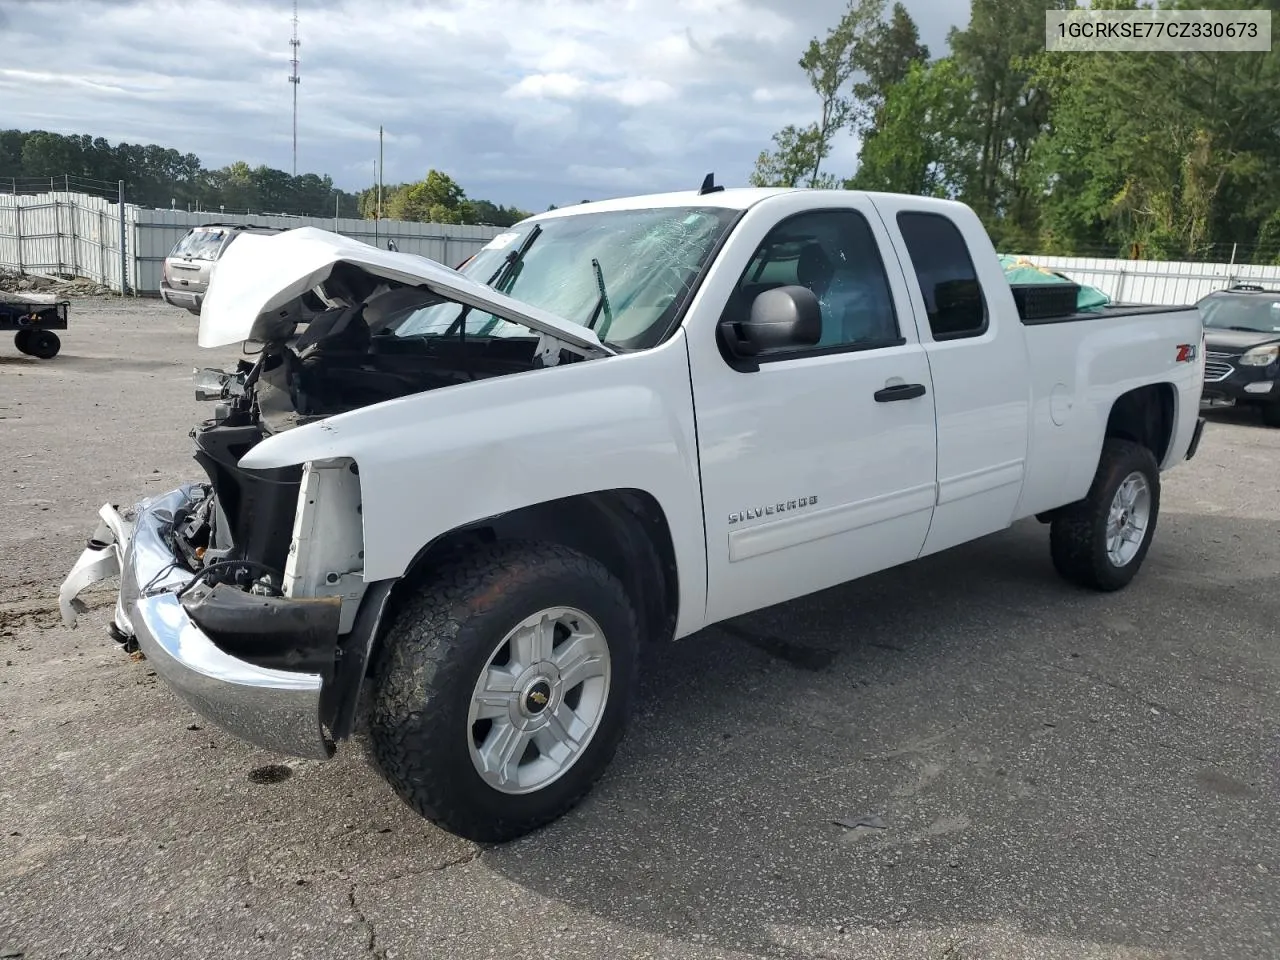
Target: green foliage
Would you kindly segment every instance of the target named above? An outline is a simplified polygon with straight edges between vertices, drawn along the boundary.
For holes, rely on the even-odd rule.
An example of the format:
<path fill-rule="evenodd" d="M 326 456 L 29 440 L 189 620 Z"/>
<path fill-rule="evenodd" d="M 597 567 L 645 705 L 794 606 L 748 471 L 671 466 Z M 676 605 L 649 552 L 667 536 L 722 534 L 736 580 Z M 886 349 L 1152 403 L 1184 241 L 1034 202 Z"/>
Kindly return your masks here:
<path fill-rule="evenodd" d="M 845 13 L 823 39 L 812 38 L 799 63 L 820 101 L 819 120 L 800 129 L 791 124 L 774 135 L 775 150 L 760 153 L 750 181 L 756 185 L 827 187 L 836 185 L 835 178 L 821 174 L 821 163 L 830 153 L 834 137 L 849 126 L 854 117 L 851 80 L 859 68 L 859 51 L 866 45 L 881 22 L 885 0 L 849 0 Z"/>
<path fill-rule="evenodd" d="M 0 192 L 16 183 L 28 188 L 52 177 L 57 185 L 70 178 L 73 189 L 97 186 L 102 193 L 114 196 L 116 182 L 125 180 L 127 201 L 147 206 L 187 208 L 213 212 L 281 213 L 318 217 L 356 217 L 373 218 L 377 211 L 377 189 L 367 189 L 355 195 L 336 188 L 330 176 L 311 173 L 295 175 L 263 165 L 255 168 L 240 160 L 218 170 L 206 170 L 197 156 L 154 145 L 110 144 L 104 139 L 36 131 L 0 130 Z M 384 189 L 383 217 L 449 223 L 484 223 L 505 227 L 529 215 L 515 208 L 467 198 L 462 188 L 446 174 L 432 170 L 422 182 Z"/>
<path fill-rule="evenodd" d="M 878 114 L 892 88 L 906 80 L 913 65 L 929 63 L 929 48 L 921 43 L 917 26 L 901 2 L 895 2 L 888 22 L 879 21 L 870 27 L 857 55 L 857 64 L 864 78 L 853 87 L 859 124 L 864 131 L 878 127 L 880 122 Z"/>
<path fill-rule="evenodd" d="M 926 66 L 917 61 L 910 65 L 901 81 L 891 86 L 877 114 L 876 126 L 864 134 L 859 169 L 846 185 L 851 188 L 953 198 L 971 181 L 975 159 L 966 124 L 972 96 L 971 82 L 948 57 Z"/>
<path fill-rule="evenodd" d="M 757 159 L 756 166 L 749 178 L 751 185 L 759 187 L 794 187 L 802 185 L 813 187 L 826 186 L 820 175 L 815 176 L 815 172 L 829 151 L 829 145 L 824 141 L 819 125 L 815 123 L 801 129 L 789 125 L 773 135 L 774 150 L 762 152 Z"/>
<path fill-rule="evenodd" d="M 804 62 L 853 65 L 853 74 L 805 70 L 812 77 L 854 78 L 835 98 L 814 83 L 824 102 L 823 122 L 785 126 L 757 162 L 753 183 L 807 186 L 831 182 L 814 176 L 831 150 L 831 118 L 859 132 L 861 142 L 858 166 L 843 186 L 958 198 L 976 208 L 999 248 L 1044 253 L 1227 259 L 1238 240 L 1238 261 L 1280 262 L 1280 61 L 1280 48 L 1270 53 L 1046 53 L 1045 9 L 1074 9 L 1075 0 L 971 0 L 970 23 L 948 35 L 949 54 L 931 62 L 907 11 L 896 3 L 887 20 L 880 16 L 882 5 L 870 2 L 848 9 L 877 12 L 850 28 L 850 12 L 828 35 L 828 44 L 811 43 Z M 1165 0 L 1160 6 L 1274 9 L 1276 0 Z M 1093 8 L 1128 9 L 1149 5 L 1143 0 L 1092 0 Z"/>
<path fill-rule="evenodd" d="M 412 183 L 404 183 L 383 187 L 382 218 L 446 224 L 484 224 L 503 227 L 511 225 L 531 215 L 519 208 L 496 205 L 489 201 L 468 199 L 463 188 L 452 178 L 439 170 L 431 169 L 423 180 Z M 371 188 L 361 193 L 359 200 L 362 215 L 370 219 L 377 215 L 377 189 Z"/>
<path fill-rule="evenodd" d="M 1280 82 L 1280 58 L 1275 53 L 1083 54 L 1042 64 L 1038 78 L 1053 94 L 1052 128 L 1034 146 L 1035 175 L 1045 192 L 1040 204 L 1042 231 L 1056 249 L 1098 248 L 1157 258 L 1213 258 L 1228 255 L 1233 240 L 1246 241 L 1250 255 L 1261 246 L 1271 249 L 1260 258 L 1270 260 L 1276 252 L 1275 210 L 1280 206 L 1280 107 L 1273 94 Z"/>

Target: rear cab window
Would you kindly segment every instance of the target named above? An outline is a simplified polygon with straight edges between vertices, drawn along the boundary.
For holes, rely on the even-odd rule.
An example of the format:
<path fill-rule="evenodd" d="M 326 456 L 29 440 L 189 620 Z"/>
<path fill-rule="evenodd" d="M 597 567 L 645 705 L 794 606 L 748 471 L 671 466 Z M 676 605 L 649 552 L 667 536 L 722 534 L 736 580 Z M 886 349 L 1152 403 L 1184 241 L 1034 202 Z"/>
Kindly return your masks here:
<path fill-rule="evenodd" d="M 941 214 L 903 211 L 897 214 L 897 222 L 905 243 L 925 305 L 933 340 L 942 341 L 979 336 L 986 332 L 989 321 L 988 307 L 969 250 L 961 232 L 949 218 Z"/>
<path fill-rule="evenodd" d="M 219 253 L 227 236 L 227 232 L 220 230 L 195 230 L 188 233 L 173 249 L 170 256 L 181 258 L 188 258 L 200 260 L 215 260 Z"/>

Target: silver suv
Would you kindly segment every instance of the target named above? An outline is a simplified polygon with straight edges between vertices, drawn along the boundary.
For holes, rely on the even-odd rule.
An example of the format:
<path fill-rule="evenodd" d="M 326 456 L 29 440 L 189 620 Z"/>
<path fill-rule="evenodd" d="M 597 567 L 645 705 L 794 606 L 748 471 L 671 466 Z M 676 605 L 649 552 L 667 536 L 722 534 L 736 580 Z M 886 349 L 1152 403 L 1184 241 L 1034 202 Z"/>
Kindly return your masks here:
<path fill-rule="evenodd" d="M 192 313 L 199 314 L 208 286 L 213 266 L 232 241 L 245 232 L 274 233 L 287 229 L 246 224 L 211 223 L 193 227 L 173 248 L 163 264 L 160 291 L 162 299 L 168 304 L 185 308 Z"/>

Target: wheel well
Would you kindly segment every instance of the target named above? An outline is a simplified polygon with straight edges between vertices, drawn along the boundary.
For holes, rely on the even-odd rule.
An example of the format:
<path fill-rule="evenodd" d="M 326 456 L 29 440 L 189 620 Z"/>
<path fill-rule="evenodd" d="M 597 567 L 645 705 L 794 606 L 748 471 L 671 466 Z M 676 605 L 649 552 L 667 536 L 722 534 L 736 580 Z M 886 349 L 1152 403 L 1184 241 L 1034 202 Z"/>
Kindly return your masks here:
<path fill-rule="evenodd" d="M 599 561 L 622 583 L 637 606 L 644 638 L 669 639 L 674 635 L 679 602 L 677 568 L 673 542 L 666 516 L 653 496 L 637 489 L 618 489 L 573 496 L 526 507 L 458 528 L 436 539 L 418 554 L 400 584 L 418 585 L 443 563 L 475 544 L 517 539 L 557 543 L 575 549 Z"/>
<path fill-rule="evenodd" d="M 1172 439 L 1175 420 L 1175 391 L 1172 385 L 1165 383 L 1156 383 L 1137 388 L 1119 396 L 1111 408 L 1103 437 L 1125 439 L 1147 447 L 1154 455 L 1158 465 L 1163 463 Z M 1057 508 L 1035 515 L 1043 523 L 1049 523 L 1065 508 Z"/>
<path fill-rule="evenodd" d="M 1111 410 L 1104 437 L 1126 439 L 1140 444 L 1150 449 L 1159 465 L 1163 463 L 1172 439 L 1175 411 L 1175 391 L 1171 384 L 1160 383 L 1143 386 L 1118 397 Z"/>

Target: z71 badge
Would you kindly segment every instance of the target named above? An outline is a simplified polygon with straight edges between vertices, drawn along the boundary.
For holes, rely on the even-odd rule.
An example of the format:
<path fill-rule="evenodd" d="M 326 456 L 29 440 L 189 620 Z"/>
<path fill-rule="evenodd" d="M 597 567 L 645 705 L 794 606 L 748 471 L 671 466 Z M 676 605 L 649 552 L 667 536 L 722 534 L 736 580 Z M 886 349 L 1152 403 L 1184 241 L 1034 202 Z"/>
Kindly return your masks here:
<path fill-rule="evenodd" d="M 745 520 L 757 519 L 761 517 L 784 513 L 814 505 L 817 501 L 816 496 L 808 496 L 742 510 L 729 515 L 728 520 L 730 526 Z"/>
<path fill-rule="evenodd" d="M 1194 362 L 1198 354 L 1198 345 L 1192 344 L 1179 344 L 1176 349 L 1176 362 L 1181 363 L 1190 362 Z"/>

